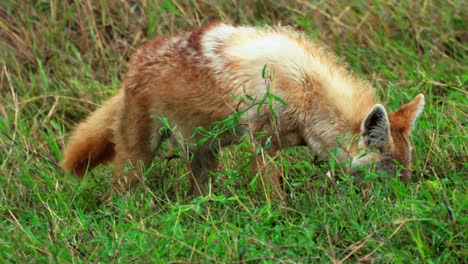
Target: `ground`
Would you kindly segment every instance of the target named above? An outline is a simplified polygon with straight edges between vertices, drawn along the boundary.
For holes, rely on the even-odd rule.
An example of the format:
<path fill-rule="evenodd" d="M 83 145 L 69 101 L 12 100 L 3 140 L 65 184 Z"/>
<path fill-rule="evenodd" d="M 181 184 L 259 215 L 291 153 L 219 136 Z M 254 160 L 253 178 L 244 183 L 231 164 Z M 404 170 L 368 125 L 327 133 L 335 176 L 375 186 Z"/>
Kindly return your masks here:
<path fill-rule="evenodd" d="M 368 1 L 195 1 L 45 1 L 1 1 L 0 9 L 0 262 L 138 262 L 255 262 L 297 262 L 458 263 L 467 262 L 467 119 L 467 9 L 465 1 L 390 1 L 386 0 Z M 246 25 L 289 25 L 308 34 L 310 38 L 324 43 L 337 53 L 355 74 L 370 81 L 384 104 L 392 110 L 422 92 L 426 97 L 426 106 L 412 137 L 415 149 L 415 161 L 412 182 L 406 185 L 396 178 L 377 179 L 371 172 L 360 180 L 342 173 L 331 160 L 314 164 L 310 153 L 304 148 L 289 149 L 283 158 L 270 161 L 283 166 L 290 196 L 286 205 L 266 200 L 258 177 L 248 177 L 244 166 L 249 160 L 242 146 L 224 150 L 221 157 L 225 165 L 214 176 L 209 195 L 193 199 L 187 199 L 187 172 L 181 159 L 156 159 L 145 184 L 103 205 L 101 198 L 110 184 L 112 168 L 104 166 L 88 174 L 84 182 L 65 174 L 60 167 L 63 147 L 73 127 L 119 88 L 126 61 L 135 48 L 157 36 L 192 28 L 214 19 Z M 364 193 L 360 188 L 364 182 L 367 186 Z"/>

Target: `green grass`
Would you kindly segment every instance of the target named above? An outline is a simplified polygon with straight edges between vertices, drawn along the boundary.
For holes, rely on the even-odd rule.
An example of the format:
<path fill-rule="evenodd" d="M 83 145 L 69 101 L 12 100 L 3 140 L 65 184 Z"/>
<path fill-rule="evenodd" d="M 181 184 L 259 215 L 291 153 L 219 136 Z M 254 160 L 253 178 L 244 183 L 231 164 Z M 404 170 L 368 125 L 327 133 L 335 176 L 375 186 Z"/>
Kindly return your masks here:
<path fill-rule="evenodd" d="M 467 7 L 465 1 L 397 1 L 377 0 L 370 6 L 364 1 L 316 1 L 297 3 L 290 1 L 146 1 L 141 3 L 113 1 L 6 1 L 0 4 L 0 263 L 49 262 L 123 262 L 217 262 L 295 262 L 460 263 L 468 261 L 467 254 L 467 115 Z M 222 151 L 223 168 L 216 175 L 208 196 L 190 200 L 185 197 L 187 173 L 181 161 L 157 159 L 145 184 L 124 195 L 115 197 L 109 204 L 99 203 L 111 180 L 111 167 L 102 167 L 94 171 L 82 182 L 65 175 L 59 166 L 64 142 L 75 125 L 118 89 L 126 61 L 135 48 L 153 37 L 191 28 L 215 18 L 234 23 L 257 25 L 282 23 L 306 31 L 312 39 L 320 40 L 341 56 L 355 74 L 371 81 L 388 107 L 393 110 L 419 93 L 426 94 L 426 107 L 412 138 L 417 151 L 412 182 L 405 186 L 397 178 L 369 181 L 365 200 L 360 190 L 360 181 L 336 171 L 330 177 L 325 173 L 334 167 L 332 163 L 311 164 L 311 155 L 303 148 L 289 149 L 284 157 L 275 161 L 284 168 L 291 197 L 286 207 L 267 202 L 257 178 L 248 176 L 243 167 L 249 156 L 238 147 Z"/>

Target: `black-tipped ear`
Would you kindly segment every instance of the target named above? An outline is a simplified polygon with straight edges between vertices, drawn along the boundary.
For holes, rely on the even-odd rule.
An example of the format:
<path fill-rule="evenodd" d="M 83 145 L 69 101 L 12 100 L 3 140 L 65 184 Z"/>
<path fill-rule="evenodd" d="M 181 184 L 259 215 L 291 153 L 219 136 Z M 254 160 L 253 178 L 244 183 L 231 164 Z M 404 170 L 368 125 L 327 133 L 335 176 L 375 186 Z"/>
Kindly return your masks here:
<path fill-rule="evenodd" d="M 365 144 L 369 147 L 378 149 L 383 150 L 388 143 L 389 138 L 390 134 L 390 129 L 389 120 L 385 108 L 379 104 L 375 104 L 371 109 L 363 120 L 361 124 L 361 132 L 364 139 Z"/>

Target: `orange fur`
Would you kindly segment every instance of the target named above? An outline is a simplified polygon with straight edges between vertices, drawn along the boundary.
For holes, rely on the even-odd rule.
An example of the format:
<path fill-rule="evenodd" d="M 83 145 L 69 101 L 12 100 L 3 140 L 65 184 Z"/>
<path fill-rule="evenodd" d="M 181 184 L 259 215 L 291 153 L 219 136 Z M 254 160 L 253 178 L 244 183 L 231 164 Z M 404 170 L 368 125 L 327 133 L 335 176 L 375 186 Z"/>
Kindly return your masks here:
<path fill-rule="evenodd" d="M 172 134 L 181 139 L 183 144 L 198 141 L 198 136 L 192 137 L 195 128 L 201 126 L 207 128 L 213 123 L 224 119 L 238 111 L 244 111 L 237 132 L 220 135 L 215 141 L 189 149 L 195 155 L 190 164 L 191 178 L 190 193 L 196 194 L 203 193 L 210 171 L 216 167 L 216 159 L 213 153 L 223 146 L 234 143 L 240 134 L 250 132 L 255 136 L 256 132 L 265 131 L 272 139 L 270 151 L 292 146 L 307 145 L 317 154 L 327 156 L 328 150 L 338 147 L 340 152 L 338 158 L 342 161 L 355 157 L 360 152 L 355 143 L 348 148 L 338 145 L 337 138 L 343 137 L 350 142 L 359 133 L 368 142 L 366 147 L 379 149 L 381 155 L 368 156 L 364 159 L 356 159 L 352 162 L 359 165 L 372 161 L 377 161 L 388 153 L 404 164 L 409 164 L 404 156 L 409 150 L 409 131 L 422 107 L 423 97 L 419 96 L 415 100 L 388 116 L 384 108 L 376 104 L 375 93 L 369 84 L 354 77 L 328 52 L 321 46 L 309 41 L 301 34 L 283 27 L 261 29 L 249 27 L 234 27 L 217 22 L 206 25 L 193 31 L 158 38 L 136 51 L 130 60 L 127 73 L 124 78 L 122 92 L 112 98 L 77 128 L 65 151 L 63 164 L 65 169 L 79 176 L 83 175 L 90 159 L 90 169 L 100 163 L 113 159 L 115 169 L 114 190 L 121 191 L 142 180 L 142 171 L 152 160 L 166 134 L 161 132 L 162 122 L 152 115 L 166 117 L 173 129 Z M 275 101 L 274 106 L 277 111 L 276 121 L 272 123 L 272 117 L 268 103 L 259 108 L 258 103 L 269 92 L 280 96 L 286 105 Z M 277 195 L 284 196 L 280 183 L 282 178 L 276 173 L 263 173 L 264 181 L 273 186 Z M 123 169 L 128 163 L 138 169 L 124 174 Z M 260 75 L 265 64 L 270 77 L 265 80 Z M 257 157 L 255 168 L 261 163 L 261 157 Z M 265 138 L 256 138 L 261 145 Z"/>
<path fill-rule="evenodd" d="M 105 163 L 113 159 L 115 154 L 114 143 L 111 141 L 113 132 L 111 128 L 113 123 L 113 119 L 116 111 L 121 105 L 122 93 L 119 94 L 108 100 L 102 107 L 97 110 L 82 123 L 77 128 L 75 132 L 70 139 L 64 152 L 64 158 L 62 165 L 66 171 L 70 171 L 79 178 L 83 178 L 87 168 L 91 169 L 101 163 Z"/>

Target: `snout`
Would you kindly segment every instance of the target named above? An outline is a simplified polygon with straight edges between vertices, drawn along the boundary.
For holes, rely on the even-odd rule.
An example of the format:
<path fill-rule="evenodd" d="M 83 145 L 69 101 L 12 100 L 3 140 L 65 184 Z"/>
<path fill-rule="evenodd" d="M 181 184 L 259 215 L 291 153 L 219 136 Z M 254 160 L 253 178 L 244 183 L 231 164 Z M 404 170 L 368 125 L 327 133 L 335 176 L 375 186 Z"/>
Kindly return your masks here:
<path fill-rule="evenodd" d="M 365 172 L 376 172 L 379 176 L 383 176 L 387 175 L 396 176 L 396 169 L 395 162 L 392 155 L 389 153 L 381 153 L 373 152 L 375 153 L 370 153 L 362 157 L 358 158 L 354 158 L 351 166 L 348 170 L 348 174 L 358 177 L 362 177 Z"/>

